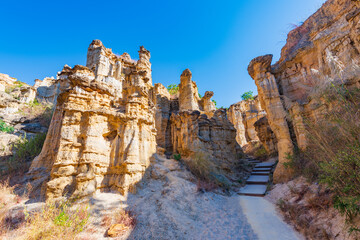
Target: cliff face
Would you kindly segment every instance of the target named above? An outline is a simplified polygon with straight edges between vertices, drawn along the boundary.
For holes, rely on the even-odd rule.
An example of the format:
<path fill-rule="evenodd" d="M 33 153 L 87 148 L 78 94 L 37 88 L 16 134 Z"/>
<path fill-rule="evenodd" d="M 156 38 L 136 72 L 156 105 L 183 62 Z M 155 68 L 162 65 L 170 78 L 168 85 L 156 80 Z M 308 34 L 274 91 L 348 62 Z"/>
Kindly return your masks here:
<path fill-rule="evenodd" d="M 212 161 L 220 168 L 231 174 L 232 169 L 240 160 L 241 149 L 235 140 L 236 138 L 236 130 L 227 118 L 225 109 L 220 109 L 215 111 L 213 117 L 209 118 L 206 114 L 202 114 L 198 111 L 184 111 L 177 113 L 173 113 L 171 116 L 171 130 L 173 149 L 175 153 L 180 153 L 182 157 L 189 158 L 200 152 L 209 156 L 208 161 Z"/>
<path fill-rule="evenodd" d="M 89 195 L 98 190 L 117 190 L 124 194 L 137 182 L 141 180 L 143 174 L 150 163 L 150 159 L 156 150 L 153 89 L 151 82 L 151 72 L 149 60 L 151 54 L 143 48 L 139 49 L 140 58 L 138 62 L 132 60 L 125 54 L 119 57 L 113 54 L 110 49 L 106 49 L 99 40 L 94 40 L 88 49 L 87 67 L 79 66 L 72 68 L 65 66 L 59 77 L 60 93 L 45 143 L 41 153 L 32 163 L 29 174 L 32 178 L 34 187 L 41 186 L 42 195 L 46 195 L 47 198 L 57 198 L 66 194 L 82 196 Z"/>
<path fill-rule="evenodd" d="M 49 103 L 55 105 L 59 94 L 60 93 L 59 84 L 58 80 L 52 77 L 47 77 L 42 80 L 36 79 L 33 87 L 34 87 L 36 91 L 36 98 L 38 102 L 45 103 Z"/>
<path fill-rule="evenodd" d="M 254 124 L 255 122 L 266 115 L 265 111 L 261 107 L 260 102 L 257 96 L 252 100 L 245 100 L 232 105 L 229 107 L 228 112 L 229 119 L 236 129 L 237 133 L 236 139 L 240 146 L 244 146 L 250 142 L 255 141 L 259 141 L 256 130 Z"/>
<path fill-rule="evenodd" d="M 326 108 L 323 101 L 314 99 L 313 96 L 332 83 L 359 87 L 360 35 L 360 2 L 350 0 L 329 0 L 314 14 L 300 26 L 289 33 L 287 42 L 282 51 L 280 60 L 275 64 L 271 66 L 272 55 L 268 55 L 256 58 L 250 64 L 248 69 L 257 86 L 261 103 L 267 113 L 267 117 L 272 130 L 276 137 L 280 164 L 286 161 L 286 153 L 292 153 L 293 141 L 301 148 L 305 148 L 307 144 L 304 120 L 316 121 Z M 274 175 L 276 182 L 286 178 L 287 173 L 279 164 Z M 297 139 L 291 139 L 289 128 L 295 135 Z"/>
<path fill-rule="evenodd" d="M 55 110 L 42 151 L 32 162 L 28 176 L 33 188 L 33 196 L 40 194 L 48 199 L 71 195 L 80 196 L 87 196 L 99 191 L 116 190 L 125 195 L 135 184 L 141 180 L 155 153 L 178 153 L 191 158 L 192 154 L 201 151 L 209 154 L 218 167 L 232 173 L 234 164 L 239 162 L 240 146 L 235 142 L 236 131 L 227 118 L 225 110 L 215 111 L 215 106 L 211 99 L 213 92 L 206 92 L 203 98 L 199 97 L 196 85 L 191 79 L 191 73 L 188 69 L 182 74 L 178 97 L 172 97 L 163 85 L 159 84 L 152 85 L 150 57 L 150 52 L 141 46 L 139 53 L 139 60 L 134 62 L 126 52 L 120 56 L 115 55 L 98 40 L 94 40 L 89 46 L 86 67 L 77 65 L 73 68 L 66 65 L 56 80 L 50 79 L 35 83 L 38 89 L 42 86 L 46 86 L 42 99 L 47 102 L 57 99 Z"/>

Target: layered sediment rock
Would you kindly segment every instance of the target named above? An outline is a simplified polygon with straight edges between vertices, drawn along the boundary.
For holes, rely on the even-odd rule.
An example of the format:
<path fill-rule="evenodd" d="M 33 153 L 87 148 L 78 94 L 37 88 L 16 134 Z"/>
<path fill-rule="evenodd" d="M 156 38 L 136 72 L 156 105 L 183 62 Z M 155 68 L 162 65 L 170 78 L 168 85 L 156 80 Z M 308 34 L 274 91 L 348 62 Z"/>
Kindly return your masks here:
<path fill-rule="evenodd" d="M 266 115 L 265 111 L 261 107 L 258 96 L 257 96 L 252 100 L 245 100 L 232 105 L 229 107 L 228 112 L 229 119 L 236 129 L 237 133 L 236 139 L 240 146 L 244 146 L 250 142 L 255 141 L 259 141 L 256 130 L 254 124 L 255 122 Z"/>
<path fill-rule="evenodd" d="M 274 173 L 274 181 L 287 181 L 291 174 L 289 169 L 282 164 L 288 161 L 287 155 L 293 153 L 293 146 L 288 125 L 286 119 L 286 112 L 281 101 L 279 91 L 273 74 L 271 74 L 271 67 L 272 55 L 267 55 L 265 56 L 256 58 L 252 60 L 248 68 L 248 71 L 251 77 L 255 80 L 258 90 L 260 102 L 262 106 L 266 111 L 269 124 L 275 135 L 277 140 L 277 146 L 279 154 L 279 163 Z"/>
<path fill-rule="evenodd" d="M 77 65 L 73 68 L 66 65 L 55 81 L 49 78 L 50 94 L 43 94 L 44 100 L 56 98 L 56 91 L 60 92 L 44 146 L 39 156 L 33 160 L 28 176 L 34 190 L 33 196 L 39 192 L 48 199 L 71 195 L 82 196 L 90 195 L 98 191 L 116 190 L 125 195 L 138 182 L 142 179 L 153 155 L 160 149 L 171 154 L 180 152 L 184 157 L 200 151 L 210 154 L 212 162 L 218 163 L 218 167 L 231 172 L 235 163 L 239 161 L 240 146 L 235 141 L 236 131 L 227 118 L 225 109 L 216 111 L 211 99 L 213 92 L 206 92 L 204 98 L 200 100 L 195 82 L 191 81 L 191 71 L 185 70 L 181 77 L 179 97 L 170 96 L 168 90 L 161 84 L 152 85 L 150 57 L 150 52 L 141 46 L 139 53 L 139 60 L 134 62 L 126 52 L 120 56 L 115 55 L 98 40 L 93 40 L 88 50 L 86 67 Z"/>
<path fill-rule="evenodd" d="M 181 81 L 179 89 L 179 106 L 177 110 L 175 106 L 172 108 L 170 121 L 171 123 L 171 140 L 173 148 L 173 153 L 178 153 L 184 158 L 190 159 L 199 153 L 207 156 L 205 160 L 211 162 L 220 169 L 230 175 L 234 173 L 235 166 L 240 163 L 240 159 L 242 151 L 239 145 L 236 141 L 236 130 L 233 125 L 229 120 L 225 109 L 216 109 L 215 105 L 210 98 L 214 95 L 210 90 L 206 92 L 203 98 L 199 98 L 198 90 L 195 83 L 191 79 L 191 71 L 187 69 L 181 74 Z"/>
<path fill-rule="evenodd" d="M 192 79 L 192 75 L 191 70 L 187 69 L 182 72 L 180 79 L 179 90 L 179 97 L 180 111 L 185 111 L 190 110 L 188 111 L 200 110 L 199 108 L 199 104 L 200 98 L 198 94 L 198 89 L 196 84 Z"/>
<path fill-rule="evenodd" d="M 152 156 L 156 150 L 153 89 L 151 82 L 151 74 L 150 63 L 145 63 L 150 57 L 150 53 L 142 47 L 139 52 L 141 61 L 136 62 L 130 59 L 128 55 L 117 56 L 109 49 L 105 48 L 99 40 L 94 40 L 89 47 L 87 63 L 87 67 L 77 65 L 73 68 L 65 66 L 59 77 L 60 93 L 45 143 L 41 153 L 32 163 L 29 174 L 32 178 L 34 184 L 41 186 L 42 194 L 49 198 L 54 198 L 72 194 L 80 196 L 89 195 L 99 190 L 117 190 L 124 195 L 136 183 L 141 180 Z"/>
<path fill-rule="evenodd" d="M 277 138 L 280 162 L 284 162 L 286 153 L 291 152 L 292 146 L 291 141 L 295 142 L 300 148 L 306 148 L 307 142 L 304 130 L 306 121 L 317 121 L 321 116 L 326 108 L 325 102 L 318 98 L 313 97 L 331 84 L 342 84 L 359 87 L 360 36 L 360 2 L 349 0 L 329 0 L 314 14 L 300 26 L 290 32 L 286 44 L 282 50 L 281 57 L 277 63 L 271 66 L 271 54 L 254 59 L 250 64 L 249 71 L 257 86 L 261 103 L 268 115 L 267 117 L 272 130 Z M 275 180 L 279 180 L 285 175 L 280 164 L 275 173 Z M 295 139 L 290 139 L 289 128 L 295 134 Z M 289 125 L 285 119 L 288 115 Z"/>
<path fill-rule="evenodd" d="M 179 92 L 178 96 L 170 96 L 166 88 L 160 84 L 155 84 L 156 104 L 156 114 L 157 138 L 158 146 L 164 148 L 167 152 L 178 153 L 184 158 L 191 160 L 195 155 L 199 153 L 207 156 L 205 161 L 211 161 L 214 165 L 228 173 L 236 173 L 235 166 L 241 162 L 240 158 L 242 151 L 236 140 L 236 130 L 233 125 L 229 120 L 225 109 L 216 110 L 215 104 L 210 98 L 215 94 L 210 91 L 205 92 L 204 97 L 200 98 L 198 92 L 196 84 L 191 78 L 191 70 L 187 69 L 180 75 L 181 82 L 179 86 Z"/>
<path fill-rule="evenodd" d="M 239 162 L 241 149 L 235 140 L 236 138 L 236 130 L 228 119 L 227 114 L 225 109 L 218 109 L 211 118 L 199 111 L 183 111 L 171 114 L 171 128 L 172 142 L 175 153 L 180 153 L 182 157 L 189 158 L 193 157 L 198 152 L 204 153 L 210 158 L 206 160 L 215 162 L 216 166 L 225 170 L 229 173 L 234 165 Z"/>

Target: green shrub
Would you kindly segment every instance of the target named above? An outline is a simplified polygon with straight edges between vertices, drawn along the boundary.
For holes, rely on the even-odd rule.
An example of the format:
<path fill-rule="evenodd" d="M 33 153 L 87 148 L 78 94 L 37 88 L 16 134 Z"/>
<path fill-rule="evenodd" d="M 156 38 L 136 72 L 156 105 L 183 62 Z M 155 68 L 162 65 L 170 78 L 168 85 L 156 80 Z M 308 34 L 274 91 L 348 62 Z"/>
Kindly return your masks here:
<path fill-rule="evenodd" d="M 73 206 L 69 201 L 61 203 L 59 207 L 53 203 L 47 203 L 41 212 L 36 212 L 30 215 L 25 211 L 26 219 L 26 223 L 21 233 L 24 235 L 25 239 L 76 239 L 76 235 L 84 230 L 87 225 L 90 216 L 89 211 L 87 205 L 77 205 Z"/>
<path fill-rule="evenodd" d="M 304 151 L 297 151 L 295 155 L 289 157 L 290 160 L 288 166 L 294 169 L 295 174 L 304 176 L 313 181 L 319 181 L 330 189 L 334 194 L 333 205 L 345 215 L 348 223 L 351 230 L 359 230 L 359 226 L 354 226 L 354 219 L 360 216 L 360 129 L 360 89 L 347 89 L 344 85 L 336 86 L 332 85 L 325 89 L 322 93 L 319 98 L 327 109 L 321 118 L 314 122 L 304 117 L 308 142 L 307 147 Z"/>
<path fill-rule="evenodd" d="M 320 162 L 320 167 L 322 171 L 320 178 L 321 182 L 327 184 L 335 194 L 334 201 L 334 206 L 339 210 L 346 215 L 348 221 L 352 221 L 356 216 L 360 214 L 360 151 L 360 146 L 359 142 L 354 142 L 353 144 L 346 146 L 345 150 L 337 151 L 337 157 L 329 161 L 324 161 Z"/>
<path fill-rule="evenodd" d="M 180 161 L 181 159 L 181 155 L 179 154 L 174 154 L 174 156 L 173 156 L 175 160 Z"/>
<path fill-rule="evenodd" d="M 41 102 L 40 104 L 36 98 L 35 100 L 34 100 L 28 104 L 30 107 L 40 106 L 41 104 Z"/>
<path fill-rule="evenodd" d="M 17 81 L 13 83 L 15 84 L 11 86 L 6 88 L 5 91 L 5 92 L 9 94 L 17 88 L 22 88 L 20 87 L 24 86 L 25 83 L 24 83 L 20 81 Z"/>
<path fill-rule="evenodd" d="M 26 163 L 32 160 L 38 155 L 39 155 L 42 149 L 44 142 L 46 138 L 46 133 L 42 133 L 35 136 L 29 140 L 28 140 L 24 137 L 20 139 L 17 143 L 15 143 L 13 147 L 14 155 L 10 157 L 7 161 L 8 169 L 9 172 L 15 171 L 20 169 L 26 171 L 27 169 L 27 165 Z"/>
<path fill-rule="evenodd" d="M 4 121 L 0 119 L 0 132 L 13 133 L 14 131 L 14 127 L 7 125 Z"/>
<path fill-rule="evenodd" d="M 249 100 L 254 100 L 253 92 L 251 91 L 247 91 L 249 92 L 246 92 L 241 96 L 242 100 L 246 100 L 244 101 Z"/>
<path fill-rule="evenodd" d="M 214 100 L 211 101 L 215 104 L 215 107 L 217 107 L 217 102 Z"/>
<path fill-rule="evenodd" d="M 171 84 L 167 86 L 167 88 L 170 94 L 172 95 L 176 95 L 178 93 L 179 89 L 179 85 L 175 84 Z"/>

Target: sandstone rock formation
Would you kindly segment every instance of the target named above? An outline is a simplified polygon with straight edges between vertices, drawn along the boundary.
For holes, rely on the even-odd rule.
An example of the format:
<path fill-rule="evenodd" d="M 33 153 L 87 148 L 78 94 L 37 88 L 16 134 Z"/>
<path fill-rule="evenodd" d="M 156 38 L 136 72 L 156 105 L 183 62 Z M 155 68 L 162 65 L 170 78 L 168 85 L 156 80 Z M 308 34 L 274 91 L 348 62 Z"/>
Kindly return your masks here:
<path fill-rule="evenodd" d="M 56 104 L 56 101 L 58 96 L 60 92 L 58 80 L 52 77 L 47 77 L 42 80 L 36 79 L 33 87 L 36 89 L 36 98 L 38 102 L 45 103 Z"/>
<path fill-rule="evenodd" d="M 210 115 L 216 110 L 216 108 L 215 103 L 210 99 L 213 97 L 214 93 L 211 91 L 206 91 L 204 96 L 201 99 L 201 108 L 202 108 L 204 112 Z"/>
<path fill-rule="evenodd" d="M 316 100 L 313 96 L 320 92 L 327 86 L 331 84 L 342 84 L 359 87 L 360 40 L 359 36 L 360 18 L 360 1 L 344 0 L 328 0 L 321 8 L 300 26 L 290 32 L 286 44 L 282 50 L 281 57 L 277 63 L 271 66 L 272 55 L 268 55 L 256 58 L 250 64 L 248 69 L 257 86 L 261 103 L 267 113 L 267 117 L 272 130 L 277 138 L 280 163 L 286 161 L 286 153 L 292 153 L 292 142 L 296 143 L 300 148 L 305 148 L 307 144 L 306 136 L 304 132 L 306 121 L 316 121 L 327 107 L 323 101 Z M 281 163 L 275 171 L 275 180 L 281 180 L 286 174 Z M 290 132 L 294 133 L 296 139 L 290 138 Z M 286 119 L 288 115 L 289 125 Z"/>
<path fill-rule="evenodd" d="M 153 89 L 151 82 L 151 72 L 149 60 L 151 54 L 141 46 L 139 53 L 141 58 L 138 62 L 131 60 L 127 53 L 117 57 L 110 49 L 105 48 L 99 40 L 94 40 L 89 47 L 87 61 L 87 67 L 77 65 L 73 68 L 65 66 L 59 77 L 60 93 L 45 143 L 41 153 L 32 163 L 29 174 L 35 189 L 41 188 L 42 194 L 49 198 L 56 198 L 66 195 L 86 196 L 100 190 L 116 190 L 123 194 L 127 193 L 132 186 L 142 179 L 143 174 L 150 163 L 150 159 L 156 150 Z"/>
<path fill-rule="evenodd" d="M 286 119 L 286 113 L 280 98 L 279 91 L 273 74 L 271 74 L 271 68 L 272 55 L 267 55 L 265 56 L 256 58 L 252 60 L 248 68 L 250 76 L 254 79 L 257 86 L 261 105 L 266 111 L 269 124 L 275 135 L 277 140 L 277 146 L 279 154 L 279 163 L 274 173 L 274 181 L 287 181 L 291 174 L 289 169 L 282 164 L 288 161 L 287 156 L 293 153 L 293 146 L 288 125 Z"/>
<path fill-rule="evenodd" d="M 39 98 L 50 102 L 57 98 L 55 110 L 42 151 L 33 161 L 28 176 L 34 190 L 34 195 L 39 192 L 48 199 L 71 195 L 80 196 L 87 196 L 99 191 L 116 190 L 125 195 L 135 184 L 141 180 L 155 152 L 168 154 L 179 153 L 184 157 L 189 157 L 198 152 L 207 153 L 210 157 L 205 161 L 211 161 L 230 176 L 238 165 L 241 151 L 240 147 L 235 140 L 236 130 L 228 119 L 225 109 L 215 111 L 215 106 L 211 99 L 213 92 L 206 92 L 204 97 L 200 99 L 196 85 L 191 79 L 191 72 L 187 69 L 182 73 L 178 96 L 171 96 L 166 88 L 160 84 L 152 85 L 150 57 L 150 52 L 140 46 L 139 61 L 132 60 L 128 54 L 115 55 L 98 40 L 93 40 L 88 49 L 86 67 L 77 65 L 73 68 L 65 65 L 57 80 L 48 78 L 41 82 L 37 80 L 36 87 L 47 86 L 47 90 Z"/>
<path fill-rule="evenodd" d="M 171 97 L 167 89 L 161 84 L 157 83 L 154 88 L 156 99 L 156 106 L 155 121 L 157 132 L 156 139 L 158 148 L 162 148 L 164 152 L 172 152 L 171 131 L 170 120 L 171 112 L 174 111 L 174 102 Z M 178 102 L 178 98 L 176 101 Z M 178 111 L 178 106 L 177 109 Z"/>
<path fill-rule="evenodd" d="M 225 109 L 218 109 L 211 118 L 199 111 L 181 111 L 178 113 L 173 113 L 171 116 L 171 134 L 173 147 L 175 153 L 180 153 L 182 157 L 186 157 L 190 158 L 199 152 L 205 153 L 209 157 L 208 161 L 214 161 L 218 167 L 224 169 L 228 173 L 232 173 L 232 169 L 240 160 L 241 149 L 235 140 L 236 138 L 236 130 L 228 119 Z"/>
<path fill-rule="evenodd" d="M 11 77 L 10 76 L 6 74 L 0 73 L 0 92 L 5 92 L 6 88 L 7 87 L 12 86 L 16 81 L 16 79 Z"/>
<path fill-rule="evenodd" d="M 165 110 L 167 114 L 170 104 L 170 125 L 167 121 L 167 125 L 170 129 L 166 136 L 170 135 L 171 139 L 172 152 L 180 154 L 182 158 L 192 160 L 195 156 L 200 155 L 204 156 L 209 163 L 214 165 L 229 177 L 233 177 L 237 172 L 236 168 L 241 162 L 240 158 L 242 151 L 236 140 L 236 130 L 233 125 L 229 120 L 225 109 L 216 109 L 215 105 L 211 98 L 215 93 L 208 91 L 205 93 L 204 97 L 200 98 L 198 92 L 196 84 L 191 78 L 192 75 L 189 69 L 185 69 L 180 78 L 181 82 L 179 86 L 179 98 L 174 97 L 171 99 L 167 98 Z"/>
<path fill-rule="evenodd" d="M 240 146 L 242 147 L 250 142 L 255 141 L 259 141 L 259 140 L 254 124 L 255 122 L 266 115 L 265 111 L 261 107 L 260 102 L 257 96 L 252 100 L 244 100 L 230 106 L 228 112 L 229 119 L 236 129 L 237 133 L 236 139 Z"/>
<path fill-rule="evenodd" d="M 179 92 L 179 97 L 180 111 L 184 111 L 188 110 L 192 111 L 196 110 L 200 110 L 199 108 L 199 104 L 200 98 L 198 94 L 198 89 L 196 84 L 192 79 L 192 75 L 191 70 L 187 69 L 182 72 L 180 79 Z"/>
<path fill-rule="evenodd" d="M 255 130 L 260 141 L 270 156 L 277 153 L 277 141 L 275 136 L 269 124 L 266 116 L 264 116 L 254 123 Z"/>

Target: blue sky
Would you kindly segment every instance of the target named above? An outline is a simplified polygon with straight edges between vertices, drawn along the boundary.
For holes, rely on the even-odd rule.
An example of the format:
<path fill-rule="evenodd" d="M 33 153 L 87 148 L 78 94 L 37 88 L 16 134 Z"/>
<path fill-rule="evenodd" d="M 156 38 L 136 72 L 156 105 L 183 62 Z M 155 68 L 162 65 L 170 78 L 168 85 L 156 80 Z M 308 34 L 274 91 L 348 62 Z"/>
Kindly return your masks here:
<path fill-rule="evenodd" d="M 207 89 L 215 92 L 214 99 L 218 102 L 218 106 L 226 107 L 240 100 L 243 92 L 250 90 L 256 92 L 256 86 L 247 72 L 248 63 L 255 57 L 270 53 L 274 54 L 274 61 L 279 58 L 281 49 L 285 43 L 287 34 L 293 27 L 306 19 L 320 7 L 324 0 L 246 0 L 215 0 L 199 1 L 193 0 L 171 1 L 105 1 L 76 1 L 5 1 L 1 3 L 2 13 L 0 17 L 0 71 L 32 85 L 36 78 L 42 79 L 47 76 L 55 76 L 65 63 L 71 66 L 78 64 L 85 65 L 87 49 L 93 39 L 99 39 L 116 53 L 128 52 L 132 58 L 137 59 L 139 46 L 143 45 L 150 50 L 154 83 L 159 82 L 166 86 L 173 83 L 179 83 L 181 71 L 189 67 L 202 95 Z"/>

